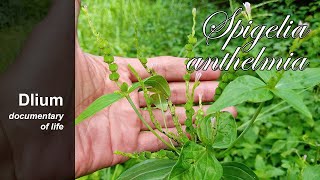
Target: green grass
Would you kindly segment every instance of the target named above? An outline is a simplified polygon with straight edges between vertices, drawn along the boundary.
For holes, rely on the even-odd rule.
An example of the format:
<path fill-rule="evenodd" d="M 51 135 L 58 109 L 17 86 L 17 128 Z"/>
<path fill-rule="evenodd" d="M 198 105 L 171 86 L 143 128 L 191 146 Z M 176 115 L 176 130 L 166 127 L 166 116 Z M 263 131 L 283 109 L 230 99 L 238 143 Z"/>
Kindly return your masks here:
<path fill-rule="evenodd" d="M 236 46 L 242 43 L 242 39 L 234 40 L 223 53 L 220 49 L 224 39 L 217 40 L 209 46 L 205 45 L 202 33 L 202 23 L 208 15 L 218 10 L 224 10 L 230 12 L 229 1 L 191 1 L 137 0 L 132 1 L 124 0 L 100 0 L 94 1 L 84 0 L 82 3 L 87 5 L 94 25 L 104 38 L 111 44 L 114 55 L 128 57 L 136 57 L 136 51 L 134 43 L 134 22 L 136 17 L 139 29 L 139 43 L 147 57 L 164 55 L 183 56 L 183 47 L 187 40 L 187 35 L 191 32 L 192 18 L 191 11 L 193 7 L 197 7 L 197 20 L 196 35 L 199 41 L 196 51 L 196 55 L 205 56 L 223 56 L 227 52 L 233 52 Z M 244 163 L 254 170 L 261 179 L 296 179 L 304 165 L 320 163 L 315 160 L 317 152 L 316 143 L 320 143 L 318 139 L 320 135 L 320 107 L 316 104 L 320 104 L 320 97 L 319 86 L 303 93 L 305 101 L 313 115 L 314 120 L 308 120 L 294 110 L 290 106 L 278 99 L 273 100 L 267 104 L 258 120 L 245 136 L 243 140 L 222 160 L 227 161 L 235 161 Z M 320 27 L 319 1 L 309 3 L 302 1 L 291 4 L 284 0 L 263 6 L 253 10 L 253 16 L 256 24 L 280 24 L 288 13 L 296 23 L 300 20 L 310 23 L 312 30 Z M 282 40 L 276 39 L 268 40 L 262 39 L 252 53 L 255 57 L 257 51 L 263 46 L 267 46 L 266 55 L 286 57 L 293 39 Z M 80 15 L 78 33 L 81 46 L 85 52 L 99 55 L 99 49 L 83 15 Z M 316 36 L 303 44 L 297 52 L 297 56 L 307 56 L 311 63 L 311 67 L 320 67 L 319 55 L 320 37 Z M 90 176 L 82 177 L 81 180 L 115 179 L 119 174 L 131 165 L 131 162 L 98 171 Z M 239 114 L 237 118 L 238 126 L 249 120 L 255 109 L 254 105 L 248 103 L 238 107 Z M 235 8 L 242 3 L 234 3 Z M 304 162 L 303 155 L 307 155 Z"/>

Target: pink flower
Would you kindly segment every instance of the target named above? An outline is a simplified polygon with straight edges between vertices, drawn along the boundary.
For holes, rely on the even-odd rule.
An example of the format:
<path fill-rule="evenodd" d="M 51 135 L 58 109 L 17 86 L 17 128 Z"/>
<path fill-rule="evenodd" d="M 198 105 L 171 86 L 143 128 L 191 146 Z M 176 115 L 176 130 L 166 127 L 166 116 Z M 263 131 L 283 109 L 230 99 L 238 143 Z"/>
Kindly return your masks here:
<path fill-rule="evenodd" d="M 196 72 L 195 79 L 196 83 L 198 80 L 199 82 L 202 75 L 202 73 L 198 71 L 199 72 Z"/>
<path fill-rule="evenodd" d="M 251 4 L 248 2 L 247 2 L 243 3 L 243 4 L 245 8 L 245 10 L 248 16 L 251 16 Z"/>

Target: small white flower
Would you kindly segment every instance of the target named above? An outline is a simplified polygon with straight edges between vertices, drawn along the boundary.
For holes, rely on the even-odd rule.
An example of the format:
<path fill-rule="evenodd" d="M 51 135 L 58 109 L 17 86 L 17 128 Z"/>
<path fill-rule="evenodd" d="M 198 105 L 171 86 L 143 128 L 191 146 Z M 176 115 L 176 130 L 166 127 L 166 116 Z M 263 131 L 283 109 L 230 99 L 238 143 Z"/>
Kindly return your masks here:
<path fill-rule="evenodd" d="M 302 29 L 301 28 L 305 26 L 309 27 L 311 25 L 307 22 L 302 22 L 301 19 L 298 23 L 298 26 L 300 26 L 299 30 L 298 28 L 295 34 L 296 37 L 299 37 L 299 35 Z"/>
<path fill-rule="evenodd" d="M 216 122 L 216 118 L 212 117 L 211 120 L 212 125 L 214 125 Z"/>
<path fill-rule="evenodd" d="M 196 8 L 193 8 L 192 11 L 193 16 L 197 15 L 196 14 Z"/>
<path fill-rule="evenodd" d="M 198 71 L 197 71 L 195 76 L 195 80 L 196 82 L 199 81 L 202 75 L 202 73 Z"/>
<path fill-rule="evenodd" d="M 302 22 L 301 19 L 298 23 L 299 26 L 306 25 L 304 26 L 309 26 L 311 25 L 307 22 Z"/>
<path fill-rule="evenodd" d="M 303 158 L 304 161 L 306 161 L 307 157 L 307 155 L 304 155 Z"/>
<path fill-rule="evenodd" d="M 243 4 L 245 8 L 245 10 L 248 16 L 251 16 L 251 4 L 248 2 L 247 2 L 243 3 Z"/>

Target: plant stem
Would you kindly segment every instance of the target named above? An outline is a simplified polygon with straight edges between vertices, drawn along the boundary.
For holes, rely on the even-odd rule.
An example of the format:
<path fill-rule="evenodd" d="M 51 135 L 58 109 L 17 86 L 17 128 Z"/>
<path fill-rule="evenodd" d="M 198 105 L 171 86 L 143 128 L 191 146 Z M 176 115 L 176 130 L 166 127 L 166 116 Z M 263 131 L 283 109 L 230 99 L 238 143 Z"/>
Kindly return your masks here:
<path fill-rule="evenodd" d="M 229 0 L 229 3 L 232 14 L 234 11 L 234 9 L 232 0 Z"/>
<path fill-rule="evenodd" d="M 220 153 L 219 153 L 217 157 L 221 157 L 232 149 L 232 148 L 244 135 L 251 127 L 258 116 L 259 115 L 264 104 L 264 102 L 260 103 L 260 104 L 258 108 L 249 122 L 248 126 L 247 126 L 233 143 L 224 151 Z"/>
<path fill-rule="evenodd" d="M 171 104 L 173 103 L 169 101 L 168 100 L 168 104 L 169 108 L 172 118 L 174 125 L 178 133 L 178 137 L 179 141 L 178 141 L 179 143 L 184 142 L 180 140 L 182 139 L 184 139 L 182 138 L 187 137 L 183 132 L 182 127 L 179 121 L 175 111 L 175 106 Z"/>
<path fill-rule="evenodd" d="M 164 124 L 166 131 L 167 133 L 168 131 L 168 129 L 166 121 L 167 121 L 167 120 L 164 113 L 163 106 L 160 95 L 158 93 L 158 96 L 160 104 L 162 107 L 160 108 L 162 113 Z M 170 138 L 169 139 L 169 140 L 172 146 L 174 146 Z"/>
<path fill-rule="evenodd" d="M 318 159 L 320 152 L 320 146 L 318 143 L 317 145 L 316 155 L 315 158 L 315 163 L 314 161 L 315 165 L 316 165 L 318 161 Z"/>
<path fill-rule="evenodd" d="M 140 82 L 141 87 L 143 90 L 143 94 L 146 101 L 147 107 L 147 108 L 151 121 L 157 130 L 158 130 L 169 138 L 171 145 L 172 143 L 171 139 L 177 142 L 177 139 L 176 139 L 171 135 L 162 129 L 162 128 L 158 121 L 156 120 L 152 110 L 151 105 L 148 100 L 148 99 L 152 98 L 148 95 L 148 92 L 144 84 L 144 83 L 141 78 L 135 70 L 131 65 L 128 65 L 131 71 L 138 80 L 139 84 Z M 165 123 L 165 127 L 166 126 L 166 122 L 163 123 Z M 151 75 L 154 75 L 152 72 Z M 167 127 L 166 128 L 166 130 L 168 130 Z M 173 144 L 172 146 L 174 147 Z"/>
<path fill-rule="evenodd" d="M 155 130 L 150 127 L 150 126 L 145 120 L 135 105 L 130 97 L 131 96 L 126 96 L 126 98 L 134 110 L 135 112 L 141 120 L 146 127 L 162 142 L 166 145 L 173 150 L 178 153 L 177 149 L 173 146 L 167 142 L 156 132 L 155 131 Z"/>

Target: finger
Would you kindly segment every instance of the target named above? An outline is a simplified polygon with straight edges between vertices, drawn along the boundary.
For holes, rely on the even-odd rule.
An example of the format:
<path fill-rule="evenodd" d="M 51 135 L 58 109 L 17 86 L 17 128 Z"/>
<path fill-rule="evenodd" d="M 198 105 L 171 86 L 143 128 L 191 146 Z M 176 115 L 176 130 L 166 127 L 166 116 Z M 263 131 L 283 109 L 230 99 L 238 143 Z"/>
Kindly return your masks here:
<path fill-rule="evenodd" d="M 171 113 L 169 110 L 165 112 L 163 117 L 162 111 L 158 109 L 154 109 L 153 112 L 155 118 L 163 128 L 166 126 L 169 128 L 171 128 L 175 127 L 174 124 Z M 175 112 L 178 118 L 179 123 L 183 125 L 184 123 L 185 125 L 186 115 L 184 107 L 176 107 L 176 111 Z M 149 113 L 147 110 L 141 110 L 141 113 L 143 117 L 149 125 L 150 126 L 154 129 L 155 129 L 155 127 L 151 120 Z M 230 113 L 235 117 L 237 116 L 237 111 L 236 111 L 235 107 L 229 107 L 224 109 L 221 111 L 226 111 Z M 204 112 L 211 106 L 209 105 L 204 105 L 203 108 Z M 144 130 L 148 130 L 148 129 L 143 123 L 141 129 Z M 199 106 L 194 106 L 194 110 L 198 112 Z"/>
<path fill-rule="evenodd" d="M 137 148 L 139 152 L 145 151 L 149 151 L 153 152 L 158 151 L 162 149 L 166 149 L 167 147 L 164 143 L 159 140 L 152 132 L 148 131 L 141 131 L 138 138 L 138 146 Z M 162 133 L 161 133 L 157 130 L 155 131 L 166 141 L 170 143 L 169 138 Z M 171 132 L 177 134 L 177 130 L 174 128 L 170 128 L 169 127 L 168 132 Z M 172 142 L 176 145 L 174 141 L 172 139 Z M 183 126 L 183 129 L 185 129 L 185 126 Z"/>
<path fill-rule="evenodd" d="M 199 97 L 201 96 L 202 103 L 203 102 L 212 102 L 215 93 L 215 89 L 219 86 L 217 81 L 202 81 L 199 86 L 195 89 L 194 100 L 194 102 L 199 102 Z M 169 99 L 171 100 L 173 104 L 185 104 L 187 100 L 186 95 L 186 86 L 184 82 L 173 82 L 169 84 L 171 92 L 171 95 Z M 140 107 L 146 107 L 146 102 L 142 91 L 140 92 L 139 93 L 139 99 Z M 194 83 L 191 82 L 190 85 L 190 93 L 194 84 Z"/>
<path fill-rule="evenodd" d="M 231 113 L 234 118 L 236 118 L 238 114 L 237 111 L 237 109 L 233 106 L 229 107 L 228 107 L 221 110 L 223 112 L 227 112 Z"/>
<path fill-rule="evenodd" d="M 184 64 L 185 58 L 181 58 L 168 56 L 163 56 L 159 57 L 149 58 L 148 61 L 147 66 L 155 70 L 157 74 L 159 74 L 163 76 L 170 82 L 184 81 L 183 77 L 186 73 L 186 65 Z M 138 72 L 140 77 L 144 79 L 150 76 L 141 64 L 138 59 L 127 59 L 127 63 L 134 67 L 137 72 Z M 215 80 L 220 76 L 220 71 L 216 71 L 208 70 L 206 71 L 201 71 L 202 75 L 200 79 L 204 81 Z M 137 80 L 135 76 L 131 74 L 130 79 L 134 82 L 138 81 Z M 191 81 L 192 79 L 194 82 L 196 72 L 194 72 L 191 77 Z"/>

